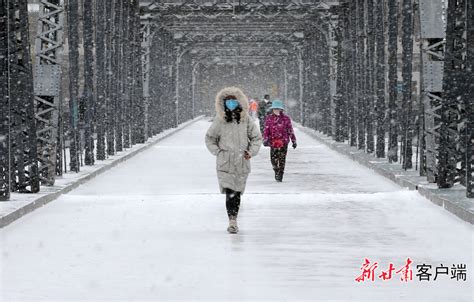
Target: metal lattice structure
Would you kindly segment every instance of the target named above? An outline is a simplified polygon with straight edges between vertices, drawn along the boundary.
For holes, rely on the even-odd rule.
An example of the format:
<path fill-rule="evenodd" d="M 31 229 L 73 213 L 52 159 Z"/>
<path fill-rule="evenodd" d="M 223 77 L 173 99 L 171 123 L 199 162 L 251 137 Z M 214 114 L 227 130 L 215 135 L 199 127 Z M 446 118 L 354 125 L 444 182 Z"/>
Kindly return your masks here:
<path fill-rule="evenodd" d="M 210 114 L 213 110 L 213 95 L 224 85 L 244 86 L 252 98 L 267 94 L 284 100 L 293 119 L 328 136 L 395 164 L 399 162 L 404 169 L 418 169 L 412 158 L 420 161 L 420 174 L 441 188 L 449 188 L 458 183 L 466 188 L 466 196 L 473 197 L 474 150 L 472 72 L 473 48 L 472 1 L 416 0 L 260 0 L 256 1 L 194 0 L 67 1 L 41 0 L 36 41 L 35 77 L 32 81 L 27 30 L 27 1 L 0 0 L 0 91 L 2 109 L 0 113 L 0 199 L 7 200 L 11 191 L 34 192 L 39 191 L 39 179 L 43 185 L 52 185 L 63 170 L 79 171 L 81 164 L 91 165 L 201 114 Z M 63 46 L 63 36 L 67 37 L 67 55 Z M 76 24 L 82 23 L 82 37 Z M 420 54 L 415 43 L 420 40 Z"/>
<path fill-rule="evenodd" d="M 8 60 L 8 76 L 7 80 L 8 86 L 8 96 L 10 103 L 10 131 L 9 135 L 10 147 L 10 189 L 13 191 L 24 192 L 39 192 L 39 182 L 38 167 L 36 145 L 36 126 L 34 112 L 33 79 L 30 52 L 30 47 L 28 29 L 27 6 L 27 0 L 23 1 L 8 1 L 6 6 L 8 10 L 7 14 Z"/>
<path fill-rule="evenodd" d="M 446 31 L 446 24 L 443 20 L 442 15 L 444 8 L 442 1 L 428 1 L 424 0 L 420 2 L 421 37 L 422 81 L 421 80 L 422 87 L 423 117 L 424 121 L 423 126 L 423 141 L 425 153 L 421 157 L 421 171 L 423 175 L 426 175 L 429 182 L 436 182 L 437 168 L 437 151 L 439 147 L 439 140 L 440 118 L 439 111 L 441 108 L 441 98 L 443 77 L 444 55 L 444 50 Z"/>
<path fill-rule="evenodd" d="M 41 1 L 39 8 L 38 33 L 35 46 L 36 52 L 35 83 L 35 96 L 39 167 L 41 182 L 46 185 L 53 185 L 58 170 L 61 171 L 61 168 L 57 169 L 58 163 L 61 159 L 61 149 L 59 131 L 60 99 L 61 66 L 62 62 L 61 51 L 63 43 L 64 9 L 59 0 Z"/>

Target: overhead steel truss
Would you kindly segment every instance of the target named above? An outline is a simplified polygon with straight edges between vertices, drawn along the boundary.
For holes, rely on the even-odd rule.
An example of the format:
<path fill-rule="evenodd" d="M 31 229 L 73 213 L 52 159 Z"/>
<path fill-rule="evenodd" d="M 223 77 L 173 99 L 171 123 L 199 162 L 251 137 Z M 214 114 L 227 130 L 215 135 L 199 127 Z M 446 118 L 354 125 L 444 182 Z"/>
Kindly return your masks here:
<path fill-rule="evenodd" d="M 254 30 L 252 31 L 242 31 L 230 33 L 220 32 L 189 32 L 181 33 L 175 31 L 174 36 L 176 41 L 180 43 L 205 42 L 217 42 L 217 41 L 226 43 L 243 42 L 272 43 L 272 42 L 289 43 L 295 43 L 302 42 L 304 36 L 301 31 L 287 32 L 259 32 Z"/>
<path fill-rule="evenodd" d="M 226 1 L 203 1 L 199 0 L 183 1 L 168 1 L 157 0 L 153 1 L 141 1 L 142 12 L 152 14 L 154 18 L 158 18 L 165 22 L 174 20 L 185 21 L 202 20 L 203 18 L 216 21 L 225 20 L 242 20 L 250 18 L 254 20 L 301 20 L 319 12 L 326 12 L 333 5 L 338 4 L 338 1 L 293 1 L 289 0 L 271 1 L 259 0 L 261 1 L 240 1 L 231 3 Z"/>

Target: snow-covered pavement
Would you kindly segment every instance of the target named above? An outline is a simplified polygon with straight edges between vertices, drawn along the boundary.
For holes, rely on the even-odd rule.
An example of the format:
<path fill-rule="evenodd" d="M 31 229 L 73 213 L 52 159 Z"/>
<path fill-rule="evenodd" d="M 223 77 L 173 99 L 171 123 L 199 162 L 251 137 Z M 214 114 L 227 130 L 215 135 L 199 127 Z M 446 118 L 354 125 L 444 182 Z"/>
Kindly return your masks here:
<path fill-rule="evenodd" d="M 239 218 L 240 233 L 232 236 L 226 232 L 225 196 L 219 194 L 215 168 L 215 159 L 205 148 L 204 135 L 210 123 L 202 120 L 162 141 L 152 148 L 121 164 L 50 204 L 0 230 L 1 274 L 0 301 L 70 301 L 127 301 L 180 299 L 189 300 L 252 300 L 275 299 L 325 301 L 473 301 L 473 227 L 419 196 L 417 192 L 405 190 L 367 169 L 338 154 L 297 130 L 298 148 L 289 150 L 284 183 L 275 183 L 269 159 L 269 149 L 262 147 L 260 154 L 252 160 L 252 170 L 242 202 Z M 403 282 L 394 270 L 391 281 L 377 278 L 392 262 L 398 271 L 408 258 L 412 259 L 413 281 Z M 466 263 L 467 281 L 459 281 L 441 273 L 434 282 L 435 269 L 441 265 L 450 267 Z M 374 281 L 355 282 L 365 258 L 378 262 Z M 432 265 L 430 281 L 419 281 L 417 265 Z"/>

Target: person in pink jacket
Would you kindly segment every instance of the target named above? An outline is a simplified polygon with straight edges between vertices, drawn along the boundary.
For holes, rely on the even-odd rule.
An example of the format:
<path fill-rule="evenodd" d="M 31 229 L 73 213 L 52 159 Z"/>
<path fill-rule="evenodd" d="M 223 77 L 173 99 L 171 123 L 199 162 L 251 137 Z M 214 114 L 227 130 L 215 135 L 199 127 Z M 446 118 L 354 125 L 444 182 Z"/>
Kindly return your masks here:
<path fill-rule="evenodd" d="M 275 180 L 278 182 L 282 182 L 285 166 L 288 145 L 291 139 L 293 149 L 297 147 L 296 139 L 290 117 L 284 114 L 283 102 L 279 100 L 274 100 L 270 109 L 273 112 L 267 116 L 265 120 L 264 132 L 263 134 L 264 146 L 269 146 L 270 148 L 271 161 L 275 174 Z"/>

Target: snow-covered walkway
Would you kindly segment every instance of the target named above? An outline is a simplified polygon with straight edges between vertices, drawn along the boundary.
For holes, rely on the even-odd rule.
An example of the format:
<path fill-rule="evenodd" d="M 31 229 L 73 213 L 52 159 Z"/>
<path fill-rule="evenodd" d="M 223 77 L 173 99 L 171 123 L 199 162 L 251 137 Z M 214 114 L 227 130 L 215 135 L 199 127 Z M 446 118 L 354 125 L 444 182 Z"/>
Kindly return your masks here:
<path fill-rule="evenodd" d="M 298 149 L 289 151 L 284 183 L 275 183 L 269 159 L 269 149 L 262 147 L 260 154 L 252 160 L 252 170 L 242 202 L 239 218 L 240 233 L 232 236 L 226 232 L 225 196 L 219 194 L 215 170 L 215 159 L 204 146 L 204 134 L 210 124 L 204 120 L 196 123 L 48 205 L 0 230 L 1 272 L 0 301 L 74 300 L 83 301 L 126 301 L 179 299 L 192 300 L 260 300 L 264 299 L 366 301 L 473 301 L 473 227 L 425 200 L 415 192 L 405 190 L 367 169 L 338 154 L 297 130 Z M 402 282 L 394 270 L 392 280 L 381 281 L 377 276 L 392 263 L 398 271 L 408 258 L 412 259 L 413 281 Z M 458 281 L 442 274 L 434 282 L 435 267 L 442 265 L 450 267 L 460 264 L 467 264 L 467 281 Z M 365 258 L 379 262 L 374 281 L 355 282 Z M 430 281 L 418 281 L 416 265 L 427 264 L 432 266 Z"/>

